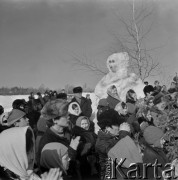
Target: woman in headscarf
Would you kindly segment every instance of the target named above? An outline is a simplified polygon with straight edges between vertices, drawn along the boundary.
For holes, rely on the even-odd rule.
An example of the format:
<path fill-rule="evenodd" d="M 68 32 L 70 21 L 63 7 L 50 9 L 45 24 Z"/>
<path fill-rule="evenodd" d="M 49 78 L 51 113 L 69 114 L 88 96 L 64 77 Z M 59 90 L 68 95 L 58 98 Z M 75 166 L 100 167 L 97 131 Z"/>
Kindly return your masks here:
<path fill-rule="evenodd" d="M 27 126 L 25 127 L 16 127 L 8 129 L 2 132 L 0 136 L 0 142 L 1 146 L 0 151 L 0 179 L 2 180 L 6 180 L 6 179 L 10 180 L 14 179 L 19 180 L 38 180 L 42 179 L 37 176 L 37 175 L 33 173 L 33 169 L 35 157 L 35 145 L 33 132 L 31 128 Z M 57 177 L 58 179 L 60 175 L 58 171 L 58 175 Z M 49 178 L 45 177 L 46 180 L 49 180 Z M 56 170 L 55 175 L 57 172 Z M 55 180 L 57 180 L 56 177 Z"/>
<path fill-rule="evenodd" d="M 97 174 L 96 165 L 96 160 L 95 145 L 97 137 L 97 136 L 90 127 L 91 123 L 91 121 L 85 116 L 81 116 L 77 119 L 76 124 L 72 130 L 73 137 L 74 136 L 79 136 L 81 137 L 79 147 L 78 145 L 77 154 L 78 154 L 77 159 L 79 160 L 80 164 L 80 169 L 82 177 L 91 177 L 91 175 Z"/>
<path fill-rule="evenodd" d="M 136 107 L 137 100 L 137 96 L 134 90 L 131 89 L 127 92 L 126 97 L 126 102 L 128 110 L 128 114 L 136 114 L 137 110 L 137 105 Z"/>
<path fill-rule="evenodd" d="M 69 104 L 68 113 L 69 111 L 69 119 L 72 124 L 73 127 L 76 123 L 77 118 L 81 115 L 81 109 L 78 103 L 77 102 L 73 102 Z"/>
<path fill-rule="evenodd" d="M 120 102 L 121 102 L 121 100 L 118 94 L 117 89 L 115 85 L 110 86 L 107 90 L 107 95 L 108 93 L 107 100 L 108 104 L 110 108 L 110 109 L 114 109 L 116 105 Z"/>
<path fill-rule="evenodd" d="M 64 179 L 68 178 L 67 177 L 67 171 L 69 167 L 69 162 L 70 160 L 68 152 L 68 147 L 61 143 L 53 142 L 51 143 L 46 144 L 42 150 L 40 162 L 40 164 L 43 169 L 44 170 L 48 171 L 51 168 L 60 168 L 62 171 Z"/>

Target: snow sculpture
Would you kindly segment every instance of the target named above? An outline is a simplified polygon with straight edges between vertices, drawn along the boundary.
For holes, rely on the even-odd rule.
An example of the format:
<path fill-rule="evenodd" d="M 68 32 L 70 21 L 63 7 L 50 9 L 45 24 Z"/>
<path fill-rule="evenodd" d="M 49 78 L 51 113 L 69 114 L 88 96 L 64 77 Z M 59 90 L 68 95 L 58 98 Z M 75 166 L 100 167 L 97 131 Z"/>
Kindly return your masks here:
<path fill-rule="evenodd" d="M 95 94 L 99 99 L 108 97 L 107 96 L 107 90 L 111 85 L 115 85 L 117 88 L 118 94 L 121 100 L 124 101 L 125 101 L 126 97 L 126 94 L 129 89 L 133 89 L 136 93 L 138 98 L 143 98 L 144 96 L 143 90 L 144 86 L 143 82 L 133 73 L 128 74 L 129 57 L 127 52 L 121 52 L 119 53 L 115 53 L 108 57 L 107 62 L 107 67 L 109 71 L 99 82 L 96 86 L 95 89 Z"/>

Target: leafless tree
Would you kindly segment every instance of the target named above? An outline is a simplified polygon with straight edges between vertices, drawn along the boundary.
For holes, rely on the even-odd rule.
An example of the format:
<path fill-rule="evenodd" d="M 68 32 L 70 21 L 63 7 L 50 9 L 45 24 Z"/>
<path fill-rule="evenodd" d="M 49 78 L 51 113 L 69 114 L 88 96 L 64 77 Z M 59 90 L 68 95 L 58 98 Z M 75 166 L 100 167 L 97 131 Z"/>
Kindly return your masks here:
<path fill-rule="evenodd" d="M 146 20 L 150 18 L 149 17 L 153 15 L 153 10 L 147 7 L 144 7 L 144 3 L 137 8 L 136 9 L 136 4 L 134 0 L 132 0 L 132 3 L 130 7 L 131 11 L 130 10 L 131 16 L 127 20 L 123 18 L 120 14 L 117 14 L 117 20 L 122 23 L 124 30 L 125 28 L 124 33 L 119 34 L 119 32 L 115 33 L 111 32 L 117 44 L 115 47 L 111 47 L 110 52 L 114 53 L 119 51 L 123 51 L 128 52 L 128 53 L 130 57 L 130 67 L 131 71 L 138 75 L 142 80 L 144 80 L 149 77 L 158 75 L 159 69 L 160 69 L 160 65 L 153 57 L 151 53 L 157 49 L 162 48 L 160 47 L 148 48 L 146 45 L 147 39 L 150 32 L 152 28 L 152 22 L 149 27 Z M 83 69 L 89 70 L 95 73 L 100 74 L 106 74 L 106 70 L 104 70 L 98 66 L 97 61 L 93 61 L 85 56 L 80 57 L 74 53 L 73 57 L 73 61 L 75 65 L 80 67 Z"/>
<path fill-rule="evenodd" d="M 131 71 L 135 73 L 143 80 L 151 76 L 155 76 L 158 75 L 160 68 L 160 63 L 155 60 L 152 55 L 153 52 L 161 47 L 148 48 L 146 45 L 148 40 L 148 36 L 152 28 L 153 21 L 152 23 L 151 23 L 147 21 L 151 15 L 152 17 L 153 15 L 153 9 L 144 6 L 143 2 L 139 3 L 139 7 L 137 9 L 136 6 L 135 0 L 132 0 L 132 5 L 131 3 L 130 10 L 131 16 L 127 20 L 122 17 L 121 15 L 117 13 L 117 18 L 122 24 L 125 30 L 121 35 L 117 33 L 112 33 L 119 46 L 122 51 L 124 51 L 128 52 L 130 59 L 130 67 Z M 116 48 L 115 51 L 117 51 Z"/>

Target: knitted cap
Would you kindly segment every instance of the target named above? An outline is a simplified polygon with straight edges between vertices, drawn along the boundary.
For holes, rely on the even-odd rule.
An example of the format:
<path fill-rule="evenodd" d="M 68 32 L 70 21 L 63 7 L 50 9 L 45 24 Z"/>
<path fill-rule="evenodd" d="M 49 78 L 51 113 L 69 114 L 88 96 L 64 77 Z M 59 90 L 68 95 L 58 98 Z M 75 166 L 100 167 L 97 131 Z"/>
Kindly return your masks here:
<path fill-rule="evenodd" d="M 18 109 L 13 109 L 10 113 L 8 118 L 7 121 L 8 125 L 12 125 L 13 124 L 17 121 L 21 119 L 22 117 L 26 115 L 26 113 Z"/>
<path fill-rule="evenodd" d="M 46 103 L 41 111 L 41 115 L 48 119 L 53 119 L 59 116 L 65 116 L 68 112 L 68 102 L 66 100 L 58 99 L 54 99 L 56 100 L 52 100 Z"/>
<path fill-rule="evenodd" d="M 147 143 L 151 145 L 158 146 L 160 142 L 160 140 L 163 136 L 164 135 L 163 131 L 159 128 L 154 126 L 149 126 L 146 128 L 145 129 L 143 133 L 143 135 Z"/>
<path fill-rule="evenodd" d="M 90 125 L 90 123 L 89 119 L 85 116 L 81 116 L 77 119 L 76 123 L 76 127 L 77 126 L 81 127 L 81 122 L 84 118 L 85 119 L 87 120 L 89 125 Z"/>

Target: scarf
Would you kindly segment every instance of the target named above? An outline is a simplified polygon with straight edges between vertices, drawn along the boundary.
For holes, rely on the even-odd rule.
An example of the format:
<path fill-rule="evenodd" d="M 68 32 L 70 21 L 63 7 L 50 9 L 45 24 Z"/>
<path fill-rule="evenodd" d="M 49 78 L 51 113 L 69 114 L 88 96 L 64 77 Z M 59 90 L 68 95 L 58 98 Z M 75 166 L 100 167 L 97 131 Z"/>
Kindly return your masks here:
<path fill-rule="evenodd" d="M 24 180 L 29 179 L 33 172 L 32 170 L 27 171 L 28 167 L 28 160 L 26 150 L 26 133 L 28 128 L 32 129 L 31 128 L 27 126 L 25 127 L 16 127 L 8 129 L 4 131 L 0 134 L 0 146 L 1 144 L 0 153 L 0 165 L 6 169 L 8 169 L 20 177 L 20 179 Z M 35 152 L 34 150 L 34 154 L 35 156 Z"/>
<path fill-rule="evenodd" d="M 66 175 L 66 171 L 63 165 L 62 161 L 62 157 L 66 154 L 68 153 L 68 148 L 64 145 L 60 143 L 52 142 L 54 143 L 50 143 L 46 144 L 42 150 L 41 154 L 40 165 L 45 168 L 49 169 L 52 168 L 56 168 L 60 167 Z"/>

